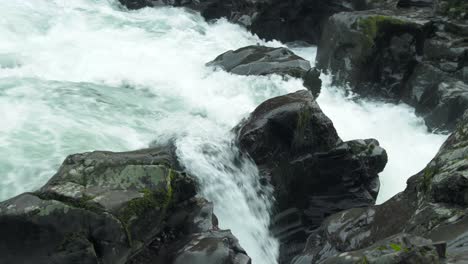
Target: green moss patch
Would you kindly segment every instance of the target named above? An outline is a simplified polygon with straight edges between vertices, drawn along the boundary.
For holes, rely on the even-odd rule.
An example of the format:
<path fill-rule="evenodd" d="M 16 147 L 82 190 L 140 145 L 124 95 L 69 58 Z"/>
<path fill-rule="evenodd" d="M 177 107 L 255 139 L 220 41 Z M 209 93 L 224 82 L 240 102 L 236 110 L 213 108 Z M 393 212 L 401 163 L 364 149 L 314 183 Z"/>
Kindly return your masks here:
<path fill-rule="evenodd" d="M 380 251 L 383 251 L 388 250 L 387 246 L 383 245 L 381 247 L 380 245 L 377 249 Z"/>
<path fill-rule="evenodd" d="M 376 15 L 374 16 L 370 16 L 363 18 L 357 20 L 353 27 L 361 31 L 364 35 L 367 41 L 368 48 L 371 48 L 374 44 L 374 42 L 384 26 L 399 25 L 403 25 L 409 23 L 407 22 L 391 16 Z"/>
<path fill-rule="evenodd" d="M 128 202 L 124 209 L 123 209 L 119 215 L 119 219 L 127 226 L 133 219 L 137 219 L 142 216 L 144 216 L 146 212 L 153 210 L 160 210 L 161 214 L 165 214 L 165 212 L 170 206 L 172 202 L 173 198 L 173 188 L 172 183 L 174 178 L 175 172 L 171 169 L 167 169 L 166 180 L 166 185 L 157 187 L 156 190 L 151 190 L 147 188 L 141 190 L 143 197 L 134 199 Z"/>
<path fill-rule="evenodd" d="M 362 258 L 360 263 L 363 264 L 368 264 L 369 262 L 366 256 L 362 256 L 364 257 Z"/>
<path fill-rule="evenodd" d="M 398 252 L 402 250 L 402 246 L 398 244 L 391 243 L 390 246 L 394 251 Z"/>
<path fill-rule="evenodd" d="M 438 168 L 434 166 L 430 166 L 423 170 L 422 186 L 422 190 L 425 192 L 427 192 L 430 190 L 433 177 L 438 173 Z"/>

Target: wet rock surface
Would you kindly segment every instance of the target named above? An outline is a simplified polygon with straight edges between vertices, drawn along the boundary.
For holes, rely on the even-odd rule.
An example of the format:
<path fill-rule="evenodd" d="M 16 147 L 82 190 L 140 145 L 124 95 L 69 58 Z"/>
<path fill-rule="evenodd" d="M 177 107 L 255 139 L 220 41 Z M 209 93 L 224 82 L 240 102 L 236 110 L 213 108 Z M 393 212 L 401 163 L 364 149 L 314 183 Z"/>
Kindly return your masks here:
<path fill-rule="evenodd" d="M 295 259 L 294 264 L 307 263 L 302 261 L 333 263 L 328 261 L 340 259 L 339 255 L 344 253 L 354 255 L 357 250 L 362 257 L 363 251 L 380 246 L 378 241 L 387 240 L 392 236 L 400 236 L 404 233 L 432 240 L 429 244 L 437 249 L 437 257 L 433 261 L 425 260 L 421 262 L 403 262 L 407 263 L 438 263 L 443 260 L 449 263 L 462 263 L 468 261 L 468 246 L 466 237 L 468 233 L 467 203 L 466 196 L 468 186 L 466 181 L 468 150 L 468 138 L 466 133 L 468 129 L 468 111 L 455 131 L 446 141 L 435 158 L 428 165 L 424 170 L 409 179 L 407 189 L 381 205 L 364 208 L 357 208 L 344 211 L 330 216 L 308 239 L 308 243 L 303 253 Z M 435 255 L 431 249 L 431 256 Z"/>
<path fill-rule="evenodd" d="M 320 78 L 320 72 L 314 68 L 311 68 L 310 62 L 296 55 L 290 50 L 286 48 L 274 48 L 262 46 L 247 46 L 234 51 L 228 51 L 220 55 L 214 60 L 206 65 L 218 67 L 228 72 L 240 75 L 264 75 L 277 74 L 285 77 L 289 76 L 303 79 L 304 86 L 312 92 L 314 96 L 318 96 L 320 92 L 322 82 Z"/>
<path fill-rule="evenodd" d="M 118 0 L 125 8 L 132 9 L 139 9 L 147 7 L 152 7 L 171 6 L 187 8 L 198 12 L 208 21 L 221 18 L 223 17 L 233 22 L 250 28 L 258 13 L 257 8 L 269 2 L 270 0 L 261 1 L 255 0 Z"/>
<path fill-rule="evenodd" d="M 138 151 L 121 153 L 97 152 L 72 155 L 66 159 L 56 175 L 43 187 L 36 192 L 22 194 L 0 204 L 0 233 L 2 240 L 0 251 L 3 263 L 180 263 L 178 259 L 182 258 L 190 263 L 226 263 L 247 264 L 250 260 L 229 231 L 218 230 L 213 224 L 213 205 L 202 198 L 196 196 L 197 187 L 194 179 L 182 172 L 178 165 L 172 148 L 154 148 Z M 201 243 L 198 254 L 187 255 L 185 248 L 190 246 L 195 247 Z M 219 243 L 226 240 L 230 243 Z M 197 252 L 194 248 L 189 252 Z M 153 256 L 148 260 L 147 255 Z"/>
<path fill-rule="evenodd" d="M 373 1 L 351 0 L 297 0 L 293 1 L 289 0 L 284 1 L 276 0 L 173 0 L 119 0 L 122 5 L 130 9 L 137 9 L 145 7 L 156 7 L 166 5 L 181 7 L 186 7 L 200 12 L 202 16 L 208 20 L 224 17 L 235 23 L 241 24 L 260 37 L 267 40 L 277 39 L 284 42 L 297 41 L 305 41 L 312 44 L 318 43 L 324 25 L 329 17 L 336 13 L 346 11 L 364 10 L 385 7 L 394 7 L 400 2 L 406 1 L 387 0 Z M 413 1 L 408 1 L 418 5 Z"/>
<path fill-rule="evenodd" d="M 432 245 L 432 241 L 419 237 L 406 234 L 399 234 L 383 240 L 384 241 L 379 241 L 370 247 L 361 250 L 343 253 L 329 258 L 322 262 L 323 264 L 350 263 L 387 263 L 391 264 L 406 263 L 420 263 L 435 264 L 439 263 L 439 256 L 436 247 Z"/>
<path fill-rule="evenodd" d="M 168 5 L 185 7 L 199 11 L 207 19 L 226 17 L 231 21 L 242 24 L 263 38 L 287 41 L 303 40 L 319 44 L 318 68 L 332 72 L 335 84 L 348 85 L 360 95 L 404 102 L 415 107 L 431 129 L 454 131 L 437 155 L 425 169 L 408 180 L 408 188 L 382 205 L 374 206 L 379 189 L 378 173 L 384 169 L 387 159 L 385 151 L 375 139 L 341 141 L 330 119 L 324 115 L 314 98 L 320 93 L 319 71 L 310 68 L 310 63 L 286 49 L 251 46 L 224 53 L 209 64 L 238 75 L 261 75 L 276 74 L 301 78 L 310 92 L 302 91 L 270 99 L 259 106 L 237 129 L 239 146 L 258 164 L 262 177 L 262 184 L 273 186 L 276 203 L 271 229 L 281 242 L 280 263 L 468 263 L 468 220 L 466 216 L 468 201 L 468 114 L 462 115 L 468 105 L 468 22 L 468 3 L 462 0 L 385 0 L 377 1 L 335 0 L 331 1 L 227 0 L 186 1 L 172 0 L 119 0 L 130 9 Z M 230 231 L 219 230 L 213 212 L 213 205 L 198 195 L 196 183 L 178 164 L 172 147 L 122 153 L 98 152 L 73 155 L 67 158 L 57 174 L 39 191 L 22 194 L 0 204 L 0 257 L 7 263 L 129 263 L 203 263 L 250 264 L 250 259 Z"/>
<path fill-rule="evenodd" d="M 383 0 L 373 1 L 351 0 L 311 0 L 290 1 L 268 0 L 236 0 L 176 1 L 162 0 L 157 1 L 141 0 L 120 0 L 123 5 L 133 9 L 149 6 L 159 6 L 163 5 L 182 6 L 199 11 L 207 20 L 225 17 L 229 20 L 243 25 L 263 39 L 277 39 L 284 42 L 303 41 L 318 45 L 317 65 L 320 70 L 329 70 L 334 76 L 335 84 L 348 85 L 360 95 L 397 102 L 401 101 L 414 106 L 419 114 L 424 117 L 430 130 L 453 131 L 459 119 L 468 106 L 468 52 L 466 37 L 468 33 L 468 3 L 463 0 Z"/>
<path fill-rule="evenodd" d="M 466 40 L 468 25 L 465 15 L 450 15 L 446 4 L 453 1 L 439 1 L 437 5 L 429 1 L 400 1 L 398 6 L 407 8 L 393 8 L 356 12 L 345 12 L 332 15 L 324 28 L 318 48 L 317 67 L 323 70 L 329 70 L 334 76 L 334 83 L 341 85 L 348 85 L 357 93 L 365 96 L 404 102 L 414 106 L 419 114 L 424 117 L 429 128 L 435 130 L 447 130 L 452 131 L 468 106 L 467 51 Z M 465 8 L 466 3 L 461 1 L 456 10 Z"/>
<path fill-rule="evenodd" d="M 273 232 L 281 240 L 280 259 L 281 263 L 286 263 L 302 250 L 309 232 L 320 225 L 326 217 L 336 212 L 350 208 L 374 205 L 379 188 L 378 173 L 383 170 L 387 161 L 386 153 L 375 139 L 359 140 L 344 142 L 338 137 L 331 121 L 323 113 L 310 92 L 304 90 L 298 92 L 270 99 L 261 104 L 238 128 L 238 141 L 241 148 L 256 162 L 265 181 L 272 185 L 277 203 L 273 223 Z"/>

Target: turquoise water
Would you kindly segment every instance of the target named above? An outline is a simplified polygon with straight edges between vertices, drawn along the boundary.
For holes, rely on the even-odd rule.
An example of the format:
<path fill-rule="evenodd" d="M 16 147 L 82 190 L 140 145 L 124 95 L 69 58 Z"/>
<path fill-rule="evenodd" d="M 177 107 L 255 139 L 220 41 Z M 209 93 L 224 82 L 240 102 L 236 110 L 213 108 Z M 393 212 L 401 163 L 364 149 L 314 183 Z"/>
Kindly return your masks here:
<path fill-rule="evenodd" d="M 247 160 L 233 164 L 238 151 L 232 148 L 230 129 L 264 100 L 303 88 L 300 81 L 293 79 L 286 81 L 277 76 L 267 77 L 253 77 L 237 76 L 207 68 L 204 64 L 224 51 L 258 43 L 271 46 L 281 46 L 279 42 L 265 43 L 240 27 L 223 20 L 208 24 L 196 13 L 174 8 L 145 9 L 131 12 L 123 10 L 112 1 L 84 0 L 11 0 L 0 2 L 0 179 L 0 200 L 6 199 L 25 191 L 30 191 L 41 186 L 53 175 L 64 158 L 73 153 L 95 150 L 126 151 L 145 147 L 154 141 L 162 143 L 175 138 L 181 162 L 202 182 L 202 193 L 213 202 L 222 227 L 232 229 L 255 263 L 275 264 L 278 253 L 278 243 L 268 232 L 269 214 L 272 198 L 267 194 L 258 198 L 257 168 Z M 322 76 L 326 84 L 319 99 L 321 106 L 334 122 L 340 135 L 345 139 L 372 137 L 378 138 L 390 154 L 390 162 L 382 176 L 382 190 L 379 200 L 383 201 L 404 188 L 406 178 L 421 169 L 432 158 L 445 137 L 427 133 L 423 123 L 409 107 L 350 100 L 338 89 L 328 84 L 328 76 Z M 312 61 L 316 52 L 314 47 L 295 49 L 299 53 Z"/>

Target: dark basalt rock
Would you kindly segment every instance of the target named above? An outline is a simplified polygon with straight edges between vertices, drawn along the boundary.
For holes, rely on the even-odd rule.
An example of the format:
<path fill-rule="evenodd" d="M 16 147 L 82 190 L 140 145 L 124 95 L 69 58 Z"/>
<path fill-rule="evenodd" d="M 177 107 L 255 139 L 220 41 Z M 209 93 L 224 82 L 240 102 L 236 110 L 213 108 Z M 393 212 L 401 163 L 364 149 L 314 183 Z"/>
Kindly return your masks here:
<path fill-rule="evenodd" d="M 421 37 L 430 25 L 430 20 L 412 20 L 407 17 L 393 16 L 393 12 L 378 11 L 352 12 L 337 14 L 331 17 L 324 30 L 322 38 L 318 48 L 317 65 L 324 70 L 330 70 L 334 75 L 334 82 L 342 85 L 349 84 L 354 90 L 375 94 L 382 93 L 379 87 L 369 87 L 375 82 L 380 82 L 391 96 L 401 94 L 400 80 L 404 78 L 409 68 L 414 67 L 415 57 L 422 54 L 421 48 L 425 44 L 421 41 Z M 383 61 L 388 61 L 387 65 L 379 65 Z"/>
<path fill-rule="evenodd" d="M 227 263 L 225 262 L 236 264 L 251 264 L 250 258 L 248 258 L 246 253 L 240 246 L 236 238 L 228 231 L 213 231 L 209 232 L 194 234 L 191 238 L 191 242 L 187 244 L 179 250 L 173 264 L 184 264 L 188 263 L 193 264 L 210 264 Z M 209 251 L 209 254 L 205 253 Z"/>
<path fill-rule="evenodd" d="M 359 0 L 303 0 L 295 1 L 273 0 L 211 0 L 199 1 L 161 0 L 157 1 L 141 0 L 119 0 L 130 8 L 140 8 L 144 6 L 166 5 L 183 6 L 199 11 L 207 19 L 226 17 L 231 21 L 242 24 L 261 37 L 267 39 L 278 39 L 284 42 L 295 41 L 305 41 L 319 44 L 317 59 L 317 67 L 322 70 L 330 70 L 334 77 L 334 83 L 341 85 L 349 85 L 358 94 L 397 102 L 402 101 L 415 107 L 418 114 L 424 117 L 429 128 L 433 130 L 452 131 L 468 104 L 468 47 L 466 39 L 468 32 L 468 3 L 463 0 L 390 0 L 367 1 Z M 306 76 L 306 86 L 316 94 L 315 84 L 308 85 Z M 310 79 L 315 81 L 317 72 L 313 70 Z"/>
<path fill-rule="evenodd" d="M 150 7 L 154 6 L 153 1 L 149 0 L 119 0 L 120 3 L 129 9 L 140 9 L 146 7 Z"/>
<path fill-rule="evenodd" d="M 308 243 L 303 253 L 295 259 L 294 263 L 329 263 L 327 259 L 335 259 L 343 253 L 354 255 L 356 251 L 362 256 L 363 252 L 380 246 L 379 240 L 388 240 L 392 236 L 399 236 L 404 233 L 422 237 L 435 241 L 446 241 L 442 243 L 433 243 L 437 251 L 439 257 L 446 257 L 446 263 L 465 263 L 468 259 L 468 201 L 467 197 L 468 189 L 468 110 L 454 133 L 449 137 L 435 157 L 424 170 L 409 179 L 407 189 L 381 205 L 364 208 L 351 209 L 331 216 L 308 238 Z M 420 262 L 390 262 L 388 263 L 439 263 L 437 258 L 432 262 L 428 260 Z M 434 255 L 432 250 L 430 255 Z"/>
<path fill-rule="evenodd" d="M 397 2 L 397 7 L 405 8 L 410 7 L 433 7 L 434 5 L 434 0 L 401 0 Z"/>
<path fill-rule="evenodd" d="M 231 252 L 228 256 L 216 254 L 206 251 L 200 252 L 195 259 L 228 263 L 248 263 L 249 259 L 229 231 L 219 231 L 213 225 L 213 206 L 203 199 L 195 197 L 197 187 L 195 181 L 181 171 L 171 148 L 154 148 L 138 151 L 121 153 L 103 152 L 96 152 L 72 155 L 66 159 L 56 175 L 43 187 L 37 192 L 23 194 L 4 202 L 0 203 L 0 234 L 2 238 L 0 246 L 1 263 L 113 263 L 172 263 L 185 253 L 174 250 L 198 242 L 196 236 L 215 237 L 233 242 L 229 244 L 216 244 L 209 246 L 223 252 Z M 147 254 L 155 257 L 150 259 L 144 259 Z M 168 247 L 175 251 L 166 251 Z"/>
<path fill-rule="evenodd" d="M 439 256 L 436 247 L 432 245 L 432 241 L 419 237 L 406 234 L 400 234 L 378 242 L 371 246 L 365 249 L 356 251 L 343 253 L 329 258 L 322 262 L 324 264 L 338 264 L 373 263 L 377 263 L 398 264 L 402 263 L 415 264 L 423 263 L 432 264 L 439 264 Z"/>
<path fill-rule="evenodd" d="M 435 4 L 435 9 L 436 13 L 451 18 L 451 19 L 464 20 L 468 19 L 468 2 L 467 2 L 463 0 L 437 0 Z"/>
<path fill-rule="evenodd" d="M 172 6 L 179 7 L 183 7 L 200 12 L 200 13 L 205 19 L 210 20 L 225 17 L 232 21 L 242 24 L 249 24 L 249 17 L 244 14 L 251 13 L 255 5 L 256 0 L 118 0 L 122 5 L 129 9 L 140 9 L 146 7 Z"/>
<path fill-rule="evenodd" d="M 278 74 L 284 76 L 290 76 L 304 79 L 304 86 L 310 90 L 314 96 L 318 96 L 321 88 L 320 71 L 311 68 L 310 62 L 298 56 L 288 49 L 284 48 L 274 48 L 262 46 L 247 46 L 234 51 L 228 51 L 220 55 L 214 60 L 206 65 L 211 66 L 216 66 L 234 74 L 243 75 L 261 75 Z"/>
<path fill-rule="evenodd" d="M 353 2 L 359 1 L 333 1 L 325 0 L 309 1 L 305 0 L 293 1 L 270 0 L 263 3 L 257 7 L 250 17 L 251 23 L 249 29 L 260 37 L 268 40 L 275 39 L 285 42 L 300 40 L 306 41 L 310 43 L 317 43 L 320 38 L 321 31 L 324 23 L 329 16 L 338 12 L 354 10 Z"/>
<path fill-rule="evenodd" d="M 280 263 L 287 263 L 302 250 L 309 232 L 320 225 L 326 217 L 336 212 L 350 208 L 368 206 L 374 204 L 379 188 L 378 173 L 384 169 L 387 159 L 386 152 L 379 145 L 377 141 L 372 139 L 343 142 L 338 136 L 331 121 L 323 113 L 310 92 L 304 90 L 268 100 L 261 104 L 238 128 L 238 142 L 242 150 L 249 154 L 259 167 L 261 174 L 274 188 L 274 193 L 277 203 L 273 223 L 273 232 L 281 240 Z"/>
<path fill-rule="evenodd" d="M 468 30 L 468 23 L 447 19 L 446 17 L 434 16 L 432 8 L 420 8 L 422 9 L 379 10 L 359 12 L 346 12 L 333 15 L 326 25 L 318 48 L 317 67 L 323 70 L 329 70 L 333 75 L 333 82 L 340 85 L 348 85 L 356 92 L 361 95 L 406 102 L 415 107 L 418 113 L 424 117 L 430 129 L 453 130 L 457 122 L 468 106 L 467 63 L 468 46 L 465 40 Z M 416 5 L 415 1 L 405 1 L 405 3 Z"/>
<path fill-rule="evenodd" d="M 411 89 L 406 92 L 411 94 L 407 95 L 408 100 L 415 106 L 418 113 L 425 113 L 425 121 L 427 126 L 431 128 L 441 128 L 445 130 L 453 130 L 457 121 L 465 109 L 468 109 L 468 84 L 461 80 L 447 75 L 447 73 L 429 64 L 420 64 L 413 70 L 413 74 L 405 85 Z"/>
<path fill-rule="evenodd" d="M 209 20 L 224 17 L 233 22 L 243 25 L 262 38 L 269 40 L 276 39 L 283 42 L 304 41 L 314 44 L 319 42 L 325 24 L 330 16 L 342 12 L 360 11 L 376 9 L 401 10 L 407 9 L 434 8 L 436 13 L 458 19 L 467 19 L 468 8 L 464 0 L 379 0 L 375 1 L 357 0 L 240 0 L 119 0 L 121 4 L 130 9 L 168 5 L 189 8 L 200 12 L 202 16 Z"/>
<path fill-rule="evenodd" d="M 324 25 L 328 17 L 336 13 L 346 11 L 362 10 L 385 7 L 397 7 L 398 0 L 383 0 L 375 1 L 353 0 L 297 0 L 293 1 L 289 0 L 191 0 L 119 0 L 121 4 L 130 9 L 137 9 L 145 7 L 152 7 L 164 5 L 168 5 L 180 7 L 186 7 L 200 12 L 202 16 L 209 20 L 224 17 L 233 22 L 243 25 L 260 37 L 268 40 L 275 39 L 285 42 L 296 41 L 306 41 L 313 44 L 318 42 Z"/>

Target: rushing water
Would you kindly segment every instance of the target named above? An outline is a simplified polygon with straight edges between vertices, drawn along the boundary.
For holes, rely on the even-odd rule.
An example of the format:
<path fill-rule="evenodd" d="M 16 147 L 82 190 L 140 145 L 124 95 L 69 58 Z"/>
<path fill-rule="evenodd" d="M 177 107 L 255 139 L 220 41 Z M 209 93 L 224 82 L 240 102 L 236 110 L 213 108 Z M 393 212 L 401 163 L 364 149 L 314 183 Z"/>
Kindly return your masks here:
<path fill-rule="evenodd" d="M 131 12 L 120 10 L 112 0 L 0 0 L 0 146 L 0 199 L 5 199 L 42 185 L 52 176 L 66 155 L 91 150 L 123 151 L 146 147 L 151 141 L 164 142 L 175 137 L 181 162 L 201 181 L 203 194 L 215 203 L 215 212 L 220 220 L 221 227 L 232 229 L 256 264 L 271 264 L 276 262 L 278 243 L 268 232 L 270 197 L 267 191 L 258 197 L 257 168 L 247 160 L 239 160 L 237 150 L 231 146 L 230 129 L 265 99 L 303 88 L 299 80 L 284 81 L 279 77 L 253 77 L 237 76 L 205 67 L 205 63 L 226 50 L 259 43 L 274 46 L 283 45 L 277 42 L 264 43 L 240 27 L 222 20 L 208 24 L 198 14 L 174 8 L 146 9 Z M 329 85 L 328 76 L 322 76 L 326 83 L 318 102 L 334 122 L 343 139 L 374 137 L 388 150 L 390 161 L 382 175 L 382 189 L 379 200 L 383 201 L 404 188 L 406 178 L 421 169 L 432 158 L 445 137 L 427 133 L 422 121 L 407 106 L 349 100 L 341 90 Z M 297 52 L 313 61 L 315 48 L 297 48 Z"/>
<path fill-rule="evenodd" d="M 407 179 L 424 168 L 435 155 L 448 136 L 428 133 L 423 119 L 415 115 L 415 110 L 407 105 L 403 104 L 398 105 L 359 99 L 342 89 L 331 86 L 331 77 L 322 75 L 324 89 L 318 99 L 318 103 L 327 116 L 331 118 L 342 140 L 350 140 L 360 138 L 373 138 L 378 139 L 382 147 L 386 149 L 389 159 L 386 168 L 380 175 L 381 187 L 377 203 L 382 203 L 405 189 Z M 295 49 L 296 53 L 312 61 L 315 59 L 316 49 L 312 48 Z"/>

